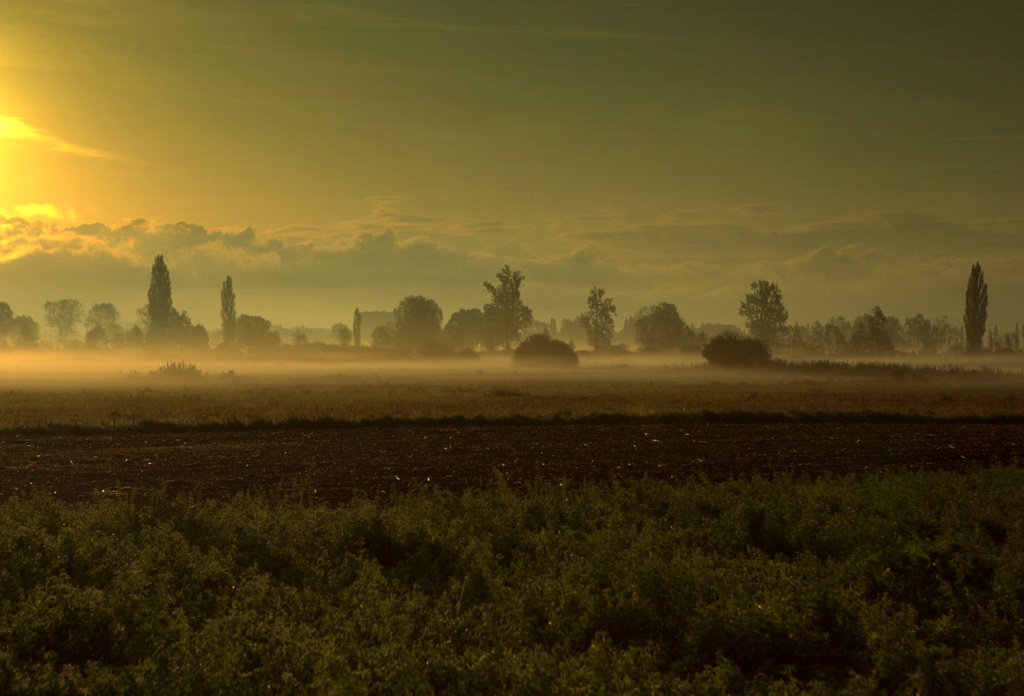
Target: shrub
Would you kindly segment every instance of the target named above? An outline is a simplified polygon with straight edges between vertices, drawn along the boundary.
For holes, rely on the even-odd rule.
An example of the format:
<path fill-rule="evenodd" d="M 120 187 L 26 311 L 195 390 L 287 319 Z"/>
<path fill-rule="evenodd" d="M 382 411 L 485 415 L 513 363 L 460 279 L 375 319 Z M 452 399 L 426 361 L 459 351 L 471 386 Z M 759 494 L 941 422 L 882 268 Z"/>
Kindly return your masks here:
<path fill-rule="evenodd" d="M 181 362 L 168 362 L 163 366 L 151 372 L 152 375 L 162 377 L 185 378 L 197 378 L 202 377 L 204 373 L 193 363 Z"/>
<path fill-rule="evenodd" d="M 512 357 L 513 361 L 523 363 L 534 363 L 538 364 L 574 366 L 578 365 L 578 357 L 575 351 L 565 342 L 552 338 L 546 334 L 534 334 L 522 342 L 515 350 Z"/>
<path fill-rule="evenodd" d="M 701 353 L 712 366 L 735 367 L 748 367 L 768 365 L 771 360 L 771 352 L 767 344 L 762 341 L 753 338 L 742 336 L 734 332 L 726 332 L 710 340 Z"/>

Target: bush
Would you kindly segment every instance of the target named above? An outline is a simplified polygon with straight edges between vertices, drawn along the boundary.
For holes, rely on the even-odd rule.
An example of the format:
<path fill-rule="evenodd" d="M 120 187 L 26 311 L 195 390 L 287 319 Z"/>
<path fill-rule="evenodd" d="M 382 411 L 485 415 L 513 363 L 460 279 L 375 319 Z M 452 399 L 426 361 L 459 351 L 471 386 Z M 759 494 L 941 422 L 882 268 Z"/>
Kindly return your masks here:
<path fill-rule="evenodd" d="M 181 362 L 166 362 L 168 363 L 149 374 L 160 377 L 185 378 L 197 378 L 202 377 L 204 373 L 193 363 Z"/>
<path fill-rule="evenodd" d="M 540 364 L 574 366 L 578 365 L 578 357 L 575 351 L 566 343 L 552 338 L 546 334 L 535 334 L 530 336 L 519 345 L 515 350 L 512 357 L 513 361 L 523 363 L 535 363 Z"/>
<path fill-rule="evenodd" d="M 701 353 L 712 366 L 733 367 L 748 367 L 768 365 L 771 361 L 771 352 L 767 344 L 757 339 L 742 336 L 734 332 L 726 332 L 710 340 Z"/>

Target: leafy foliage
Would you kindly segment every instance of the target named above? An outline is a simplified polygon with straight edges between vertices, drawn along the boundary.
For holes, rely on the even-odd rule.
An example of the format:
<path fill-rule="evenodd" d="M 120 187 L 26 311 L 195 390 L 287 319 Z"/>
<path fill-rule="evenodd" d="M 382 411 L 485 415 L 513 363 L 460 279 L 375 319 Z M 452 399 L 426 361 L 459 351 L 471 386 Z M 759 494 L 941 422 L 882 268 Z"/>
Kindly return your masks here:
<path fill-rule="evenodd" d="M 769 344 L 773 343 L 788 319 L 789 315 L 783 304 L 781 290 L 777 284 L 763 279 L 751 283 L 751 292 L 747 294 L 739 309 L 739 314 L 745 318 L 748 331 L 755 338 Z"/>
<path fill-rule="evenodd" d="M 526 363 L 573 366 L 578 365 L 578 357 L 574 350 L 565 342 L 552 338 L 546 334 L 533 334 L 520 344 L 513 353 L 513 360 L 518 363 Z"/>
<path fill-rule="evenodd" d="M 395 498 L 385 505 L 358 502 L 338 509 L 304 508 L 296 502 L 240 497 L 228 505 L 157 495 L 144 504 L 104 499 L 71 507 L 42 496 L 9 499 L 0 506 L 0 680 L 6 693 L 232 693 L 415 692 L 464 693 L 668 692 L 673 693 L 1014 693 L 1024 678 L 1024 517 L 1024 471 L 1016 467 L 951 473 L 899 473 L 816 481 L 790 478 L 676 486 L 644 481 L 613 488 L 540 486 L 520 497 L 503 488 L 459 498 L 442 494 Z"/>
<path fill-rule="evenodd" d="M 577 316 L 576 321 L 582 325 L 586 333 L 588 343 L 597 351 L 605 351 L 611 348 L 615 332 L 614 317 L 616 313 L 616 308 L 611 298 L 606 298 L 604 289 L 593 287 L 587 300 L 587 311 Z"/>
<path fill-rule="evenodd" d="M 644 306 L 637 314 L 635 320 L 635 340 L 642 350 L 659 351 L 695 349 L 700 349 L 700 343 L 695 330 L 681 318 L 675 305 L 667 302 L 663 302 L 655 306 Z"/>
<path fill-rule="evenodd" d="M 702 351 L 702 355 L 707 359 L 710 365 L 718 367 L 751 367 L 768 365 L 771 360 L 771 351 L 765 342 L 754 338 L 742 336 L 734 332 L 726 332 L 711 339 Z"/>
<path fill-rule="evenodd" d="M 521 271 L 513 271 L 507 263 L 496 275 L 498 283 L 494 284 L 485 281 L 484 286 L 492 298 L 484 307 L 484 314 L 489 327 L 493 334 L 495 345 L 503 345 L 506 350 L 510 350 L 512 343 L 517 342 L 521 333 L 533 324 L 533 311 L 522 302 L 520 289 L 525 276 Z"/>

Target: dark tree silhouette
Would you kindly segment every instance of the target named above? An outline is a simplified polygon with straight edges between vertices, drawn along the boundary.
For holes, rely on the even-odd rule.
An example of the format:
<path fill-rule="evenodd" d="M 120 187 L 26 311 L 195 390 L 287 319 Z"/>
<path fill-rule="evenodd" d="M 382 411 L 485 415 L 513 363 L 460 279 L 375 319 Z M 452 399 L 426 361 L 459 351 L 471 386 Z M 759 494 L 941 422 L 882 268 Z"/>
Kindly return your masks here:
<path fill-rule="evenodd" d="M 442 328 L 443 314 L 437 302 L 421 295 L 411 295 L 404 298 L 393 311 L 395 329 L 394 334 L 394 343 L 401 348 L 420 350 L 439 342 Z"/>
<path fill-rule="evenodd" d="M 605 290 L 596 286 L 591 289 L 587 302 L 587 311 L 577 316 L 576 321 L 582 325 L 586 333 L 588 343 L 597 351 L 605 351 L 611 348 L 615 333 L 615 326 L 614 317 L 617 310 L 611 298 L 605 298 Z"/>
<path fill-rule="evenodd" d="M 980 264 L 976 262 L 972 267 L 966 290 L 966 299 L 964 317 L 965 338 L 967 350 L 971 352 L 976 352 L 982 349 L 987 318 L 988 290 Z"/>
<path fill-rule="evenodd" d="M 512 358 L 516 363 L 529 363 L 550 366 L 573 366 L 578 365 L 578 357 L 574 350 L 565 342 L 552 338 L 547 334 L 535 334 L 530 336 L 519 345 L 513 353 Z"/>
<path fill-rule="evenodd" d="M 502 343 L 505 349 L 509 350 L 513 342 L 518 341 L 520 334 L 531 326 L 533 322 L 532 310 L 521 301 L 521 287 L 524 277 L 522 271 L 513 271 L 507 263 L 496 275 L 498 281 L 496 285 L 485 281 L 484 286 L 491 296 L 491 301 L 484 306 L 485 319 L 489 325 L 489 330 L 493 330 L 498 342 Z"/>
<path fill-rule="evenodd" d="M 655 351 L 681 350 L 685 347 L 699 348 L 696 332 L 680 317 L 674 304 L 663 302 L 655 306 L 647 306 L 640 309 L 634 321 L 635 340 L 642 350 Z"/>
<path fill-rule="evenodd" d="M 220 314 L 222 325 L 222 342 L 227 345 L 231 345 L 235 343 L 236 337 L 236 298 L 233 288 L 232 278 L 228 275 L 222 286 L 221 293 L 221 305 Z"/>
<path fill-rule="evenodd" d="M 44 303 L 45 321 L 47 325 L 57 330 L 59 341 L 64 342 L 69 336 L 74 334 L 75 326 L 82 320 L 83 310 L 80 301 L 72 299 L 63 299 L 56 301 L 48 301 Z"/>
<path fill-rule="evenodd" d="M 162 255 L 157 255 L 151 269 L 151 283 L 147 294 L 148 302 L 146 309 L 149 325 L 147 339 L 149 343 L 156 345 L 166 344 L 169 340 L 172 326 L 176 319 L 171 296 L 171 283 L 169 271 L 165 263 Z"/>
<path fill-rule="evenodd" d="M 890 322 L 879 305 L 875 305 L 869 314 L 862 315 L 855 320 L 853 331 L 850 342 L 853 350 L 864 353 L 889 354 L 895 352 L 894 342 L 890 333 Z"/>
<path fill-rule="evenodd" d="M 352 334 L 354 347 L 358 348 L 361 347 L 362 319 L 361 313 L 358 307 L 354 311 L 353 319 Z"/>
<path fill-rule="evenodd" d="M 482 310 L 475 308 L 461 309 L 452 314 L 444 329 L 444 334 L 451 345 L 456 349 L 465 348 L 475 349 L 486 340 L 484 314 Z"/>
<path fill-rule="evenodd" d="M 12 310 L 7 302 L 0 302 L 0 344 L 4 343 L 12 330 L 14 321 L 14 315 Z"/>
<path fill-rule="evenodd" d="M 702 354 L 712 366 L 731 367 L 753 367 L 769 365 L 771 359 L 771 352 L 766 342 L 750 337 L 742 336 L 735 332 L 729 331 L 712 338 L 704 348 Z"/>
<path fill-rule="evenodd" d="M 739 314 L 745 318 L 749 333 L 755 338 L 770 344 L 774 342 L 788 319 L 789 315 L 783 304 L 781 290 L 777 284 L 764 280 L 758 280 L 751 284 L 751 292 L 747 294 L 739 309 Z"/>

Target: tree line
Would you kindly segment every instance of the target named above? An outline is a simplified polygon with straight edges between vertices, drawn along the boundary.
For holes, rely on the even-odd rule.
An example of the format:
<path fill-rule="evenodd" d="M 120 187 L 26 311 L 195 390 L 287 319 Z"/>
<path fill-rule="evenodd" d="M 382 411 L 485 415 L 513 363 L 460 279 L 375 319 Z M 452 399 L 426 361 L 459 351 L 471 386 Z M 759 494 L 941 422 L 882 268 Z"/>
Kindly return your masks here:
<path fill-rule="evenodd" d="M 423 295 L 408 295 L 380 322 L 381 312 L 368 313 L 378 320 L 367 337 L 363 332 L 364 314 L 356 307 L 350 325 L 339 321 L 330 329 L 335 346 L 397 351 L 420 356 L 440 356 L 461 352 L 510 350 L 529 334 L 545 334 L 575 347 L 583 342 L 596 352 L 627 351 L 633 346 L 642 351 L 700 351 L 713 338 L 682 319 L 675 304 L 668 302 L 643 307 L 625 320 L 621 331 L 616 331 L 617 306 L 603 288 L 594 286 L 585 300 L 585 309 L 572 319 L 539 323 L 521 297 L 525 274 L 506 265 L 497 272 L 494 282 L 482 282 L 489 300 L 482 307 L 458 309 L 446 321 L 439 303 Z M 904 350 L 917 352 L 964 351 L 1020 351 L 1020 325 L 1010 333 L 987 327 L 988 288 L 980 264 L 974 263 L 968 280 L 962 326 L 954 326 L 945 316 L 928 319 L 921 314 L 901 320 L 877 306 L 850 321 L 840 315 L 808 324 L 790 323 L 779 284 L 762 279 L 754 281 L 737 309 L 750 336 L 768 346 L 821 355 L 884 354 Z M 44 303 L 45 323 L 56 332 L 58 343 L 69 344 L 81 323 L 86 328 L 83 345 L 93 348 L 161 348 L 210 349 L 210 337 L 206 328 L 173 305 L 170 272 L 161 254 L 152 265 L 146 304 L 137 311 L 135 323 L 126 329 L 116 307 L 108 302 L 94 304 L 87 313 L 78 300 L 64 299 Z M 270 321 L 259 315 L 237 314 L 233 280 L 227 275 L 220 291 L 221 351 L 256 352 L 282 348 L 286 343 Z M 40 345 L 40 326 L 32 317 L 14 314 L 8 303 L 0 302 L 0 342 L 22 348 Z M 296 349 L 312 345 L 304 332 L 296 329 L 290 341 Z"/>

